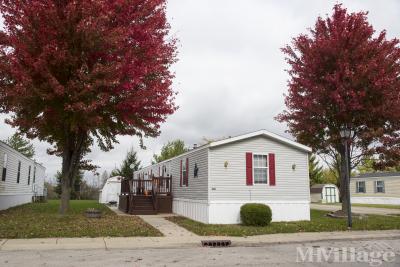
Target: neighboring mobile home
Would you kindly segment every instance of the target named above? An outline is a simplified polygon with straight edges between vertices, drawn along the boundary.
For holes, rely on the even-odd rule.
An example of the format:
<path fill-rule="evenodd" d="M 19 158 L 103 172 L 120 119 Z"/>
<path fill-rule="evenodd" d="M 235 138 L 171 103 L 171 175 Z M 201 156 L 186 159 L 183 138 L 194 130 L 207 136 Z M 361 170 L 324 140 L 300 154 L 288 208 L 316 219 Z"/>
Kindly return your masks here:
<path fill-rule="evenodd" d="M 369 173 L 361 174 L 355 177 L 352 177 L 350 185 L 351 191 L 351 197 L 352 203 L 371 204 L 387 204 L 400 205 L 400 172 L 377 172 L 375 173 Z"/>
<path fill-rule="evenodd" d="M 33 160 L 26 157 L 6 144 L 0 141 L 0 210 L 6 209 L 15 206 L 31 202 L 35 198 L 44 196 L 45 192 L 44 186 L 45 168 Z"/>
<path fill-rule="evenodd" d="M 312 186 L 311 186 L 310 190 L 311 198 L 311 202 L 331 203 L 335 203 L 340 202 L 339 194 L 339 190 L 337 186 L 333 184 L 316 184 Z"/>
<path fill-rule="evenodd" d="M 308 155 L 312 149 L 303 145 L 264 130 L 254 132 L 210 143 L 193 149 L 179 156 L 142 169 L 134 173 L 134 180 L 149 179 L 153 176 L 172 176 L 173 212 L 204 223 L 236 224 L 240 222 L 240 207 L 246 203 L 265 203 L 271 207 L 274 221 L 294 221 L 310 219 L 310 198 L 308 164 Z"/>

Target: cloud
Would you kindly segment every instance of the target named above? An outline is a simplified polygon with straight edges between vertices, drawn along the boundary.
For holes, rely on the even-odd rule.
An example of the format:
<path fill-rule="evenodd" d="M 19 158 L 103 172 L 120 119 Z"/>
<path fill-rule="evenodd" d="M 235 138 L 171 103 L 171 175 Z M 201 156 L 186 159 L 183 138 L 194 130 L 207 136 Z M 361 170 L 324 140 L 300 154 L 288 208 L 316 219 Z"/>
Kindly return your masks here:
<path fill-rule="evenodd" d="M 119 138 L 120 143 L 111 152 L 103 152 L 95 146 L 88 158 L 101 167 L 100 172 L 104 170 L 110 171 L 122 161 L 130 147 L 135 147 L 143 165 L 148 165 L 154 153 L 158 153 L 164 143 L 177 138 L 183 139 L 188 145 L 199 143 L 203 137 L 214 138 L 239 134 L 263 128 L 282 135 L 288 136 L 285 132 L 286 126 L 275 121 L 274 117 L 284 109 L 284 94 L 287 90 L 286 86 L 288 77 L 284 70 L 287 66 L 280 48 L 289 43 L 291 39 L 314 25 L 316 18 L 330 13 L 335 1 L 272 1 L 254 0 L 248 1 L 216 0 L 169 0 L 167 8 L 172 34 L 179 39 L 179 61 L 172 67 L 176 75 L 173 88 L 178 92 L 177 103 L 181 108 L 161 126 L 162 133 L 157 139 L 145 139 L 146 150 L 140 150 L 138 138 L 124 136 Z M 344 6 L 351 11 L 369 10 L 369 20 L 378 32 L 386 28 L 389 38 L 400 37 L 400 25 L 398 21 L 400 14 L 400 2 L 396 1 L 360 1 L 344 1 Z M 47 144 L 35 141 L 38 160 L 45 164 L 49 178 L 60 168 L 60 159 L 46 155 Z M 13 130 L 0 122 L 0 140 L 12 134 Z M 89 180 L 93 176 L 87 172 L 86 176 Z M 1 122 L 5 115 L 0 115 Z"/>

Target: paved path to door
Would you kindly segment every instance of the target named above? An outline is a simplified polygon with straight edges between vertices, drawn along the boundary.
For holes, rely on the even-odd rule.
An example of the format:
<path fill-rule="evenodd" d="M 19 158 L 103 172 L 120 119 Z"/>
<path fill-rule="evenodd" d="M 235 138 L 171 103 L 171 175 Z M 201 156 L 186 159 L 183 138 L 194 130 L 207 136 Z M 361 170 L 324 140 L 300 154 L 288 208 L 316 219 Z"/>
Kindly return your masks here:
<path fill-rule="evenodd" d="M 171 237 L 183 239 L 198 239 L 197 235 L 181 227 L 176 224 L 169 221 L 165 219 L 165 217 L 172 216 L 174 215 L 172 214 L 168 215 L 164 214 L 160 215 L 138 215 L 139 217 L 152 226 L 157 229 L 166 237 Z"/>
<path fill-rule="evenodd" d="M 385 215 L 400 215 L 400 209 L 394 209 L 380 208 L 366 207 L 352 206 L 352 211 L 353 213 L 362 214 Z M 342 208 L 338 205 L 333 205 L 313 204 L 312 202 L 311 207 L 313 209 L 331 211 L 336 211 Z"/>

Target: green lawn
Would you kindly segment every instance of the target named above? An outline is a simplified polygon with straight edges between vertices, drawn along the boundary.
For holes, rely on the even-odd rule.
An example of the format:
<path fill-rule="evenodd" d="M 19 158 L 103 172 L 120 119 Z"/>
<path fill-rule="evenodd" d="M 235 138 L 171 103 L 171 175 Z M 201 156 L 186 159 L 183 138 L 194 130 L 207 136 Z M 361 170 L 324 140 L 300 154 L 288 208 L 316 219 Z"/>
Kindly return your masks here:
<path fill-rule="evenodd" d="M 131 217 L 118 216 L 107 207 L 92 200 L 79 200 L 71 201 L 71 211 L 66 215 L 61 217 L 58 213 L 59 201 L 55 200 L 49 200 L 48 203 L 32 203 L 19 206 L 0 212 L 0 238 L 33 238 L 56 237 L 86 237 L 117 236 L 121 237 L 130 236 L 162 236 L 160 232 L 143 221 L 138 217 L 129 216 Z M 102 210 L 103 214 L 102 218 L 98 219 L 91 219 L 85 217 L 84 213 L 87 208 L 94 208 Z"/>
<path fill-rule="evenodd" d="M 360 204 L 354 203 L 350 206 L 355 207 L 365 207 L 378 208 L 395 209 L 400 209 L 400 205 L 396 205 L 380 204 Z M 319 203 L 317 204 L 330 205 L 341 206 L 341 203 Z"/>
<path fill-rule="evenodd" d="M 191 220 L 187 218 L 178 216 L 172 217 L 168 217 L 169 220 L 199 235 L 206 236 L 206 235 L 229 236 L 246 236 L 266 234 L 284 233 L 307 232 L 347 231 L 346 220 L 327 217 L 327 211 L 311 210 L 311 221 L 287 222 L 274 222 L 265 227 L 255 227 L 239 225 L 219 225 L 205 224 Z M 377 230 L 400 229 L 400 217 L 390 216 L 377 216 L 369 215 L 368 217 L 363 219 L 353 218 L 353 230 Z"/>

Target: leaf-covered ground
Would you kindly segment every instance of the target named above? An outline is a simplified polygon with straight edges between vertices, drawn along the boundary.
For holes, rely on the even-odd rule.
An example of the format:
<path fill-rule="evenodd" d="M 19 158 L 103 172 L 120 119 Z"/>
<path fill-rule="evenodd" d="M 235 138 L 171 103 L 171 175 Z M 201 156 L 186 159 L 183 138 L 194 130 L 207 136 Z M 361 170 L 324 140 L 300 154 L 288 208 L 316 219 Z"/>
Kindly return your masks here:
<path fill-rule="evenodd" d="M 225 225 L 205 224 L 191 220 L 187 218 L 178 216 L 168 217 L 167 219 L 199 235 L 205 236 L 209 235 L 226 236 L 246 236 L 267 234 L 284 233 L 311 232 L 345 231 L 347 230 L 347 224 L 345 219 L 339 219 L 327 217 L 327 211 L 311 210 L 311 221 L 287 222 L 272 222 L 269 226 L 261 227 L 257 227 L 238 225 Z M 376 216 L 370 215 L 362 219 L 358 218 L 353 218 L 353 230 L 379 230 L 400 229 L 400 216 Z"/>
<path fill-rule="evenodd" d="M 131 216 L 127 217 L 117 215 L 104 205 L 91 200 L 75 200 L 71 201 L 71 209 L 67 215 L 61 217 L 58 213 L 59 201 L 55 200 L 50 200 L 46 203 L 31 203 L 12 208 L 4 211 L 0 211 L 0 238 L 33 238 L 56 237 L 92 237 L 111 236 L 116 237 L 139 236 L 161 236 L 162 234 L 157 230 L 143 221 L 138 217 Z M 87 208 L 93 208 L 102 210 L 102 218 L 86 218 L 84 213 Z"/>

